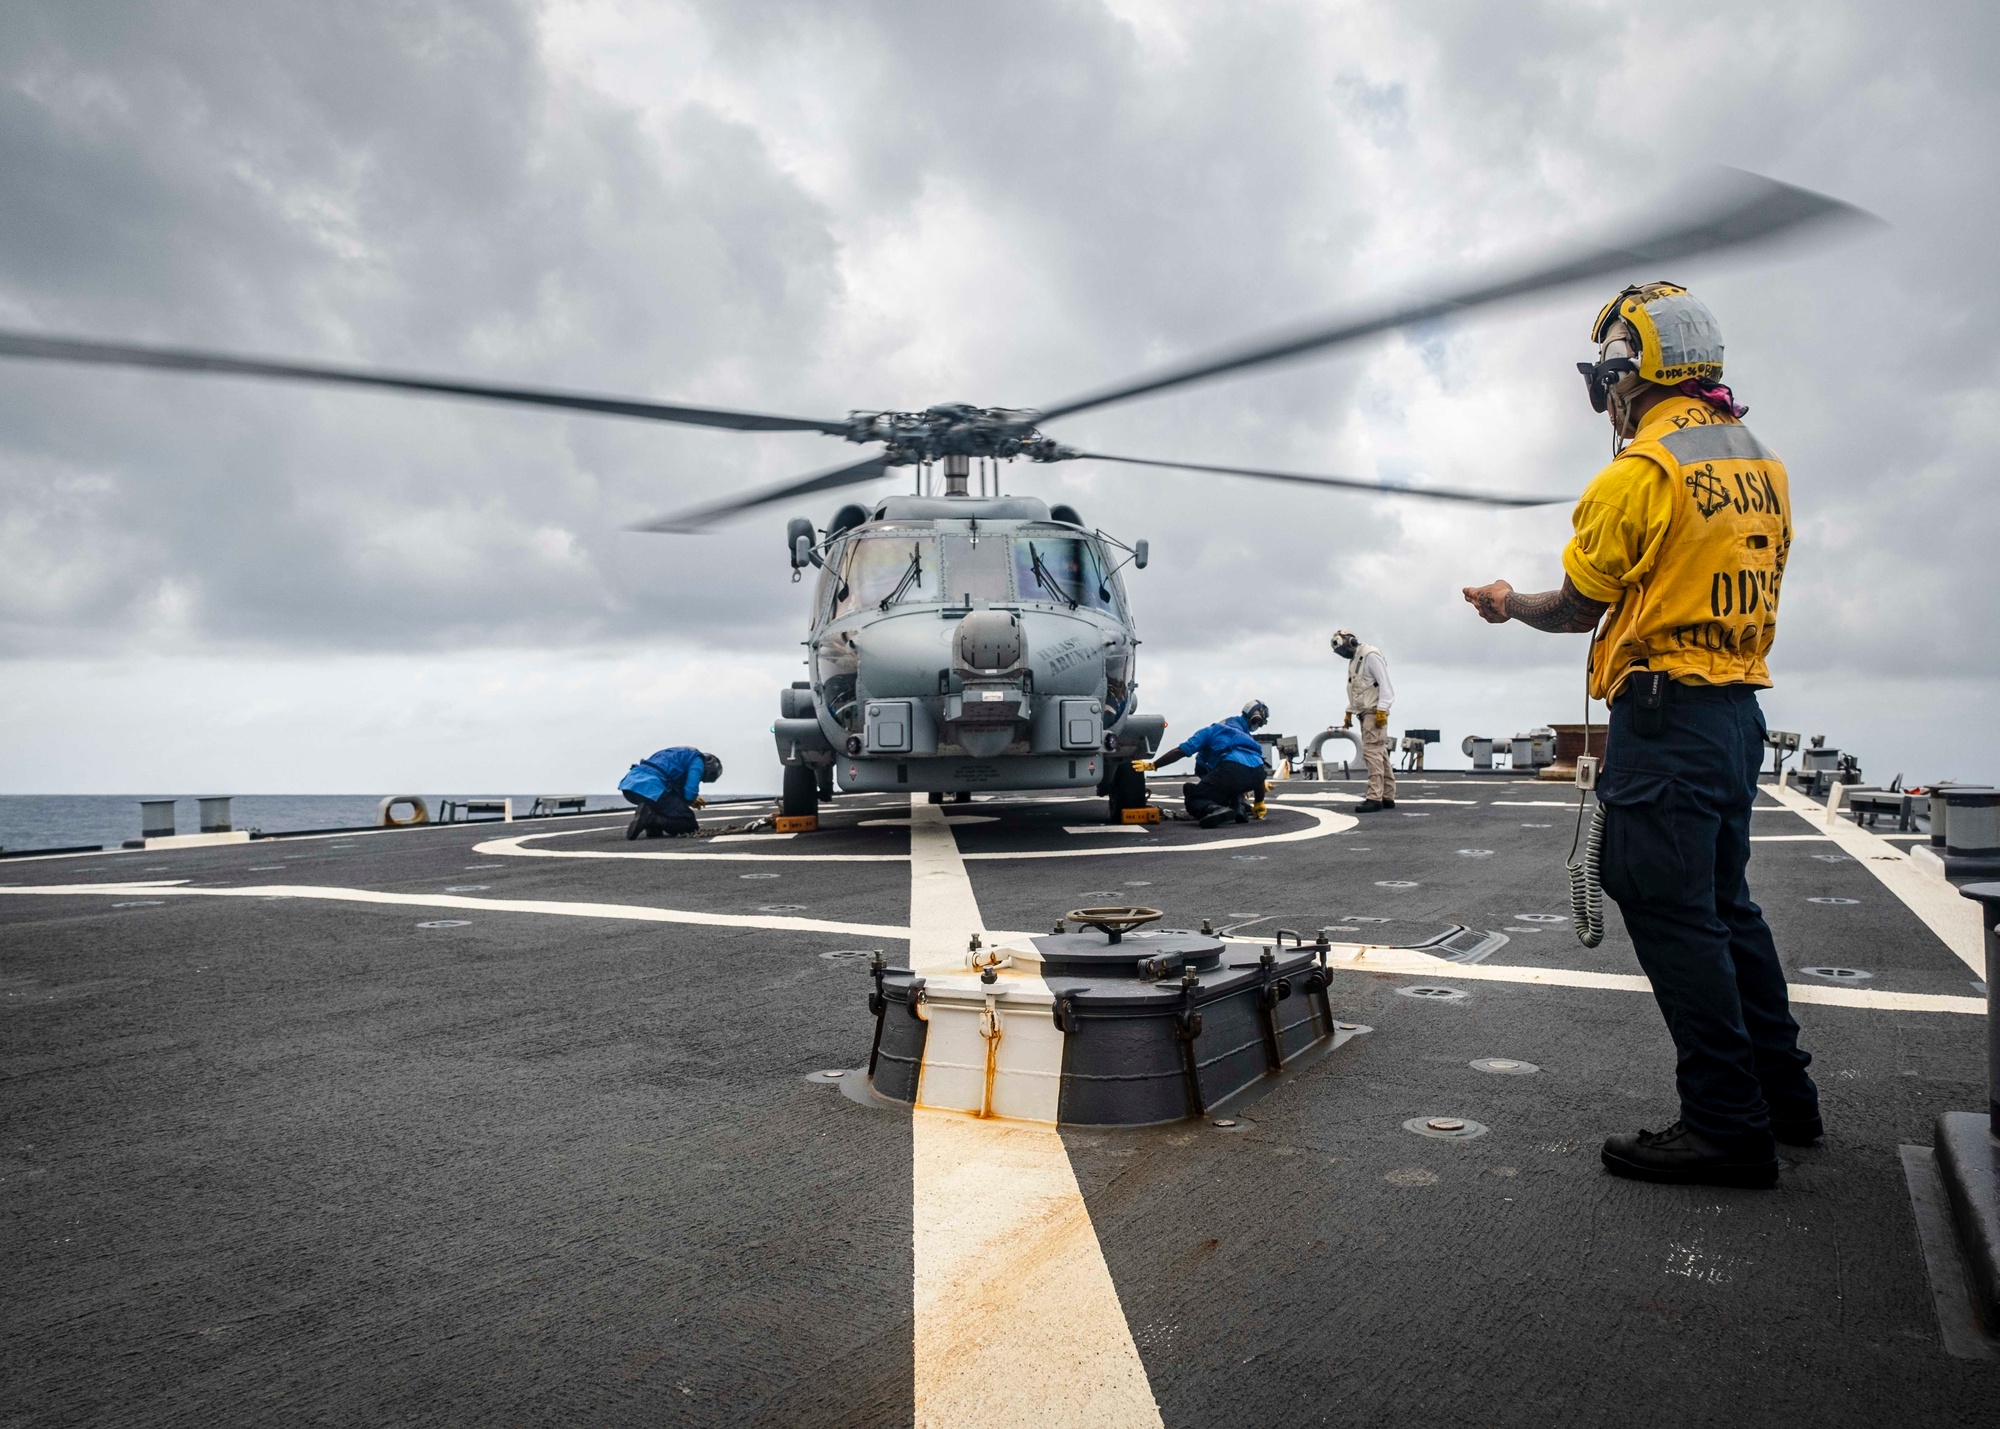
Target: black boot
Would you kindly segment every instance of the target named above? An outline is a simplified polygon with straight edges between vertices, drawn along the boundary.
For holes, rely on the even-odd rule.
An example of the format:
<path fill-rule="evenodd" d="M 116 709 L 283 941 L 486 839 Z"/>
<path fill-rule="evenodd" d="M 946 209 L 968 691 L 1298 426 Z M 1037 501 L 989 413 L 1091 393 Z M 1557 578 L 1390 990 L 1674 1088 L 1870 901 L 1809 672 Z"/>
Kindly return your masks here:
<path fill-rule="evenodd" d="M 636 841 L 644 828 L 645 814 L 643 810 L 636 810 L 626 828 L 625 836 L 628 841 Z"/>
<path fill-rule="evenodd" d="M 1372 798 L 1367 798 L 1355 806 L 1353 812 L 1358 813 L 1369 813 L 1381 811 L 1385 806 L 1383 801 Z"/>
<path fill-rule="evenodd" d="M 1394 797 L 1385 797 L 1381 802 L 1381 807 L 1386 810 L 1393 809 L 1397 806 Z"/>
<path fill-rule="evenodd" d="M 1809 1147 L 1818 1143 L 1824 1134 L 1824 1126 L 1821 1118 L 1816 1112 L 1806 1117 L 1794 1118 L 1771 1117 L 1772 1136 L 1777 1141 L 1788 1146 Z"/>
<path fill-rule="evenodd" d="M 1758 1158 L 1731 1153 L 1677 1121 L 1663 1131 L 1617 1134 L 1606 1139 L 1601 1154 L 1602 1163 L 1614 1174 L 1634 1179 L 1677 1184 L 1706 1184 L 1765 1190 L 1777 1184 L 1779 1169 L 1775 1155 Z"/>
<path fill-rule="evenodd" d="M 1233 821 L 1235 817 L 1234 811 L 1226 807 L 1215 807 L 1200 816 L 1199 825 L 1204 829 L 1212 829 Z"/>

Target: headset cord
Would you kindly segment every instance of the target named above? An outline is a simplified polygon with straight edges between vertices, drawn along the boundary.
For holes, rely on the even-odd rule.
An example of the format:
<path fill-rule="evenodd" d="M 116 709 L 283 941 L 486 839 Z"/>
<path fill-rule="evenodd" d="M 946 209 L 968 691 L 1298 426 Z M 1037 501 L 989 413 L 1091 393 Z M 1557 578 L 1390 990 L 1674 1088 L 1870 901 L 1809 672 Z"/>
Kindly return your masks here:
<path fill-rule="evenodd" d="M 1572 924 L 1579 942 L 1588 949 L 1599 946 L 1604 935 L 1603 894 L 1600 877 L 1605 817 L 1602 801 L 1591 801 L 1588 790 L 1579 785 L 1576 823 L 1571 849 L 1565 863 L 1570 889 Z M 1589 757 L 1591 731 L 1589 677 L 1591 652 L 1600 634 L 1594 629 L 1586 649 L 1583 719 L 1584 737 L 1583 757 Z M 1613 426 L 1612 450 L 1614 461 L 1626 444 Z M 1584 815 L 1587 805 L 1591 810 L 1588 837 L 1584 833 Z M 1581 860 L 1578 856 L 1579 845 L 1583 851 Z"/>
<path fill-rule="evenodd" d="M 1600 868 L 1605 813 L 1601 802 L 1591 803 L 1588 791 L 1579 784 L 1576 826 L 1570 851 L 1565 864 L 1569 880 L 1572 922 L 1577 939 L 1586 948 L 1598 947 L 1604 935 L 1603 894 L 1600 879 Z M 1586 652 L 1583 757 L 1589 757 L 1590 743 L 1589 647 Z M 1585 805 L 1592 805 L 1592 814 L 1587 841 L 1583 832 Z M 1578 859 L 1578 846 L 1583 846 L 1583 857 Z"/>

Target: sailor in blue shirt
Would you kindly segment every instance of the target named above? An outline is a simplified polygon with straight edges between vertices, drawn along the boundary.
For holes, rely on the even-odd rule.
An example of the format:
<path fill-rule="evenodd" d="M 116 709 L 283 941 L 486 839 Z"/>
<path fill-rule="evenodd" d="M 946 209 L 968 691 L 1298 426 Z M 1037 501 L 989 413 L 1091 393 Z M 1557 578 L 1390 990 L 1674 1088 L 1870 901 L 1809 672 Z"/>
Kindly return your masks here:
<path fill-rule="evenodd" d="M 698 794 L 700 783 L 717 781 L 723 768 L 719 758 L 690 747 L 672 747 L 661 750 L 633 765 L 617 787 L 637 809 L 627 829 L 627 840 L 636 840 L 642 833 L 649 837 L 696 833 L 699 827 L 694 811 L 706 802 Z"/>
<path fill-rule="evenodd" d="M 1246 704 L 1240 715 L 1205 727 L 1153 761 L 1157 769 L 1192 753 L 1196 757 L 1196 781 L 1182 786 L 1186 811 L 1205 828 L 1213 828 L 1230 821 L 1247 822 L 1250 815 L 1244 796 L 1252 795 L 1261 802 L 1265 786 L 1266 769 L 1263 748 L 1251 732 L 1269 723 L 1269 709 L 1260 699 Z"/>

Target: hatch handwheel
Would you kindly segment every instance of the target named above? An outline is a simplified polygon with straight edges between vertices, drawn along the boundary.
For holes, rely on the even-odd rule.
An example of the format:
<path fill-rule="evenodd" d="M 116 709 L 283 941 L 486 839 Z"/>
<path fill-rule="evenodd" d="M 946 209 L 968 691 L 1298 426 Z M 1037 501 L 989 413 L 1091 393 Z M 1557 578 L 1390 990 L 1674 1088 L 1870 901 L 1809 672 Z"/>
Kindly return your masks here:
<path fill-rule="evenodd" d="M 1104 933 L 1110 943 L 1118 944 L 1124 935 L 1148 923 L 1157 921 L 1164 916 L 1161 910 L 1137 906 L 1108 906 L 1074 910 L 1064 915 L 1064 921 Z"/>

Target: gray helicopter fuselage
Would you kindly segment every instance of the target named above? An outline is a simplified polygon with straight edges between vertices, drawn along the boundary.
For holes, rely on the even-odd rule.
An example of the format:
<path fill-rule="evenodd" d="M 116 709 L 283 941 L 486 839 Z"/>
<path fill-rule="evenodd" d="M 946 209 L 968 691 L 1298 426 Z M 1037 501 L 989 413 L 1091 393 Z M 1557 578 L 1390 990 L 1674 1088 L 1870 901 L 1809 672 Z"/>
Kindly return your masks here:
<path fill-rule="evenodd" d="M 1136 636 L 1118 569 L 1126 548 L 1077 524 L 1055 519 L 1036 498 L 900 497 L 880 501 L 865 521 L 828 534 L 811 552 L 819 565 L 808 648 L 809 681 L 784 692 L 774 736 L 784 763 L 831 766 L 842 789 L 852 792 L 1027 790 L 1098 787 L 1115 761 L 1144 757 L 1157 747 L 1165 721 L 1136 713 Z"/>

